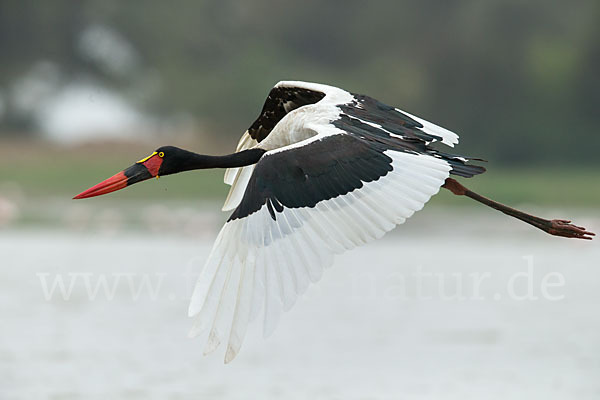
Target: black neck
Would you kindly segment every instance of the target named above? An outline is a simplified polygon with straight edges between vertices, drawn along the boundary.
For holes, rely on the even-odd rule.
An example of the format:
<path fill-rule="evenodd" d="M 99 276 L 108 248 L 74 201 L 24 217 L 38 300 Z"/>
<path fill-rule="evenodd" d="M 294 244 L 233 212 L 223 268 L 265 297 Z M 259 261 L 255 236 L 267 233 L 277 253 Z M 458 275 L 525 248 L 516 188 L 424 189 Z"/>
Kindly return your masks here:
<path fill-rule="evenodd" d="M 266 151 L 258 148 L 254 148 L 227 155 L 219 156 L 204 155 L 191 152 L 185 150 L 179 156 L 167 169 L 161 173 L 164 175 L 191 170 L 217 168 L 230 168 L 241 167 L 257 163 L 258 161 Z"/>

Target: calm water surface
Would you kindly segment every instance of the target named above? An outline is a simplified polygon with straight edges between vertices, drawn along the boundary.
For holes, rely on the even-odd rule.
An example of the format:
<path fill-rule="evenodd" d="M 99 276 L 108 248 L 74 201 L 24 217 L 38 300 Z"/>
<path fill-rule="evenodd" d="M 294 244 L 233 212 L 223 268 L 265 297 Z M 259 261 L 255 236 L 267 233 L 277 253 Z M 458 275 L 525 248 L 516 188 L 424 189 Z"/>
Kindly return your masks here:
<path fill-rule="evenodd" d="M 375 243 L 338 257 L 335 263 L 282 320 L 274 335 L 264 340 L 258 323 L 252 325 L 238 358 L 228 365 L 223 365 L 223 349 L 203 358 L 203 338 L 187 339 L 191 322 L 186 315 L 191 286 L 212 244 L 212 232 L 198 237 L 143 232 L 78 233 L 58 230 L 0 230 L 0 399 L 173 399 L 226 398 L 295 399 L 312 398 L 359 399 L 400 398 L 423 399 L 600 399 L 600 242 L 586 243 L 550 238 L 524 227 L 511 234 L 512 224 L 485 231 L 474 224 L 439 221 L 405 226 Z M 598 228 L 598 219 L 591 219 L 591 228 Z"/>

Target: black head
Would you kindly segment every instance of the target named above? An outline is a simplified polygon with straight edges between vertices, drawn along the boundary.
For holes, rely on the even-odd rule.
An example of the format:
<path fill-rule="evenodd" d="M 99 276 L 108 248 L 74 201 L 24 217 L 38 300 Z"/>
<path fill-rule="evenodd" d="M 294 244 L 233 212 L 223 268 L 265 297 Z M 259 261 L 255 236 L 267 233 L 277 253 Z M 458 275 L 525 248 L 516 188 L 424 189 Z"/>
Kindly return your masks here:
<path fill-rule="evenodd" d="M 159 167 L 157 171 L 157 175 L 161 176 L 175 173 L 187 170 L 186 168 L 189 164 L 195 153 L 173 146 L 163 146 L 157 149 L 153 152 L 161 159 Z"/>

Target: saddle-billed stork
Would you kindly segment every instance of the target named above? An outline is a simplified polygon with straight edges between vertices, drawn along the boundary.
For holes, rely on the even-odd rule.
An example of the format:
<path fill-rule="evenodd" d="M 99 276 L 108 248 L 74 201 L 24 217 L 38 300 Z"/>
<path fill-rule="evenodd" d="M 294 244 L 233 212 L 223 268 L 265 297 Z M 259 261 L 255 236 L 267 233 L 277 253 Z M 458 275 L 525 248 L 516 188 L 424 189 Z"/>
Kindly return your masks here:
<path fill-rule="evenodd" d="M 195 288 L 189 308 L 189 315 L 197 317 L 190 336 L 210 329 L 205 354 L 214 351 L 222 341 L 228 340 L 225 362 L 231 361 L 239 351 L 249 322 L 264 312 L 264 336 L 272 333 L 282 311 L 288 311 L 311 282 L 319 281 L 324 268 L 332 264 L 333 255 L 379 238 L 419 210 L 442 186 L 456 195 L 466 196 L 553 235 L 590 240 L 592 233 L 565 220 L 547 220 L 519 211 L 470 191 L 450 176 L 471 177 L 486 171 L 483 167 L 471 164 L 471 159 L 441 151 L 438 143 L 451 147 L 459 142 L 456 134 L 409 113 L 382 103 L 373 98 L 326 85 L 294 81 L 282 81 L 270 91 L 260 115 L 241 138 L 235 153 L 222 156 L 203 155 L 171 146 L 162 147 L 123 171 L 74 197 L 80 199 L 109 193 L 153 177 L 206 168 L 227 168 L 224 181 L 231 186 L 223 210 L 234 210 L 219 234 Z"/>

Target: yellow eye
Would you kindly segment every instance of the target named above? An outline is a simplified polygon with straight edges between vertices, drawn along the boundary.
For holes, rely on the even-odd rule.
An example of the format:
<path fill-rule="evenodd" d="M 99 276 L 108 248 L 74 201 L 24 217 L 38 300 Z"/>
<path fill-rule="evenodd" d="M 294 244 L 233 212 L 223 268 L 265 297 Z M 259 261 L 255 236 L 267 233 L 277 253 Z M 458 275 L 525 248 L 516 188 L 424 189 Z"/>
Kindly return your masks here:
<path fill-rule="evenodd" d="M 160 158 L 163 158 L 164 156 L 164 152 L 161 152 L 158 154 Z"/>

